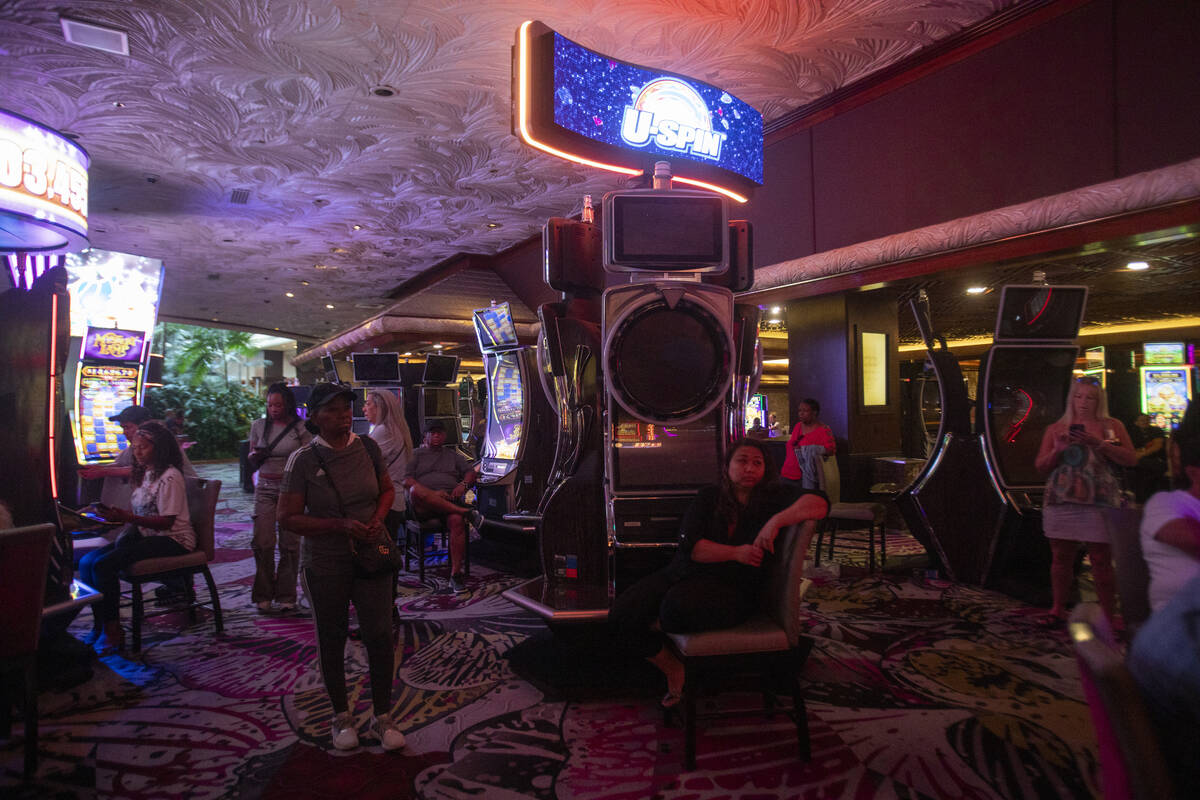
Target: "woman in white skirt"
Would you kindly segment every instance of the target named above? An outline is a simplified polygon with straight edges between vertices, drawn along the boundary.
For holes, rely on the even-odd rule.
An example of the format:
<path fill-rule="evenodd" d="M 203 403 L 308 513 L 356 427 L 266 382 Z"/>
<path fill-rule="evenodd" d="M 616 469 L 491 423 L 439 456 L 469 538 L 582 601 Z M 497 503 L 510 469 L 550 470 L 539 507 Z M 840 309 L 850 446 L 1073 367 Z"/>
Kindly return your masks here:
<path fill-rule="evenodd" d="M 1066 618 L 1066 598 L 1072 582 L 1075 556 L 1080 542 L 1086 545 L 1100 605 L 1111 620 L 1115 617 L 1115 583 L 1109 526 L 1110 509 L 1122 505 L 1121 488 L 1112 465 L 1133 466 L 1138 458 L 1121 421 L 1108 416 L 1106 399 L 1096 378 L 1086 377 L 1072 383 L 1063 417 L 1046 429 L 1035 463 L 1040 473 L 1048 474 L 1043 510 L 1043 529 L 1050 542 L 1052 554 L 1051 577 L 1053 605 L 1049 615 L 1058 622 Z"/>

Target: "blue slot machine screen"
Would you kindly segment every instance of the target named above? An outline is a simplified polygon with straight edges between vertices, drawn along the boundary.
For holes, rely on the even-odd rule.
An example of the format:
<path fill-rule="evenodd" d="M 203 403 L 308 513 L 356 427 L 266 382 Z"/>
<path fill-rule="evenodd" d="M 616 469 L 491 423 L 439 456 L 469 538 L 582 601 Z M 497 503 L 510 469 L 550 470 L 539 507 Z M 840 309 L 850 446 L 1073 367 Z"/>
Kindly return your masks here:
<path fill-rule="evenodd" d="M 520 364 L 515 354 L 503 353 L 488 361 L 490 391 L 488 437 L 491 451 L 487 455 L 500 459 L 515 459 L 519 453 L 524 419 L 524 392 Z"/>
<path fill-rule="evenodd" d="M 507 301 L 484 309 L 477 309 L 473 312 L 477 336 L 481 350 L 493 348 L 518 345 L 518 341 L 510 305 Z"/>

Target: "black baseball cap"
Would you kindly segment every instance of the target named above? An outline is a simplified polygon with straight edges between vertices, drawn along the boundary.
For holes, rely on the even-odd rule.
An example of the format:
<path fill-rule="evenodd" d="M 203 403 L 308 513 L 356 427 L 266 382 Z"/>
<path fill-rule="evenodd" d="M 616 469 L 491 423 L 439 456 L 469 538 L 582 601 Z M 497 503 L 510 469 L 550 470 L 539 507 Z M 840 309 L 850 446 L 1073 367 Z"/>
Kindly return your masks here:
<path fill-rule="evenodd" d="M 115 416 L 110 416 L 109 419 L 120 424 L 132 423 L 139 425 L 151 419 L 152 415 L 145 407 L 138 405 L 131 405 L 126 407 Z"/>
<path fill-rule="evenodd" d="M 353 390 L 348 384 L 334 383 L 320 383 L 315 385 L 310 394 L 306 404 L 310 414 L 314 414 L 319 408 L 336 398 L 344 396 L 352 402 L 355 395 Z"/>
<path fill-rule="evenodd" d="M 429 433 L 435 431 L 445 432 L 446 430 L 444 423 L 441 419 L 434 418 L 427 421 L 424 429 L 425 433 Z"/>

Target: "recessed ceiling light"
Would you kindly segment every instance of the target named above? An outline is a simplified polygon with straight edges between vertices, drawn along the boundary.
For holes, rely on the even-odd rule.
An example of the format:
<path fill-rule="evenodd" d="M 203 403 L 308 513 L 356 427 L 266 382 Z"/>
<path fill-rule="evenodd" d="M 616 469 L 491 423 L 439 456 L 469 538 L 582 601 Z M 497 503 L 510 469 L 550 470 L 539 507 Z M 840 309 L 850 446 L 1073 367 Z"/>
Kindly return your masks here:
<path fill-rule="evenodd" d="M 501 227 L 501 223 L 490 222 L 486 224 L 486 228 L 493 229 Z"/>
<path fill-rule="evenodd" d="M 396 89 L 386 84 L 382 84 L 371 87 L 370 90 L 371 94 L 380 97 L 392 97 L 397 93 Z"/>
<path fill-rule="evenodd" d="M 306 280 L 303 280 L 299 283 L 303 286 L 309 286 L 310 282 Z"/>
<path fill-rule="evenodd" d="M 434 344 L 432 348 L 438 350 L 443 349 L 443 345 L 441 344 Z"/>
<path fill-rule="evenodd" d="M 346 248 L 338 246 L 331 248 L 330 252 L 334 254 L 344 254 L 350 252 Z"/>
<path fill-rule="evenodd" d="M 987 287 L 981 286 L 973 286 L 967 288 L 966 293 L 973 295 L 982 294 L 987 292 Z"/>
<path fill-rule="evenodd" d="M 1127 263 L 1126 269 L 1133 271 L 1140 271 L 1149 269 L 1149 263 L 1144 261 L 1132 261 Z"/>
<path fill-rule="evenodd" d="M 286 297 L 291 298 L 295 297 L 295 294 L 292 292 L 286 292 L 285 295 Z"/>
<path fill-rule="evenodd" d="M 126 107 L 124 103 L 119 101 L 115 101 L 111 104 L 117 108 L 121 108 Z"/>
<path fill-rule="evenodd" d="M 413 355 L 412 354 L 410 350 L 409 352 L 406 352 L 402 353 L 402 356 L 408 357 Z"/>
<path fill-rule="evenodd" d="M 356 231 L 364 229 L 363 228 L 363 226 L 359 224 L 352 225 L 352 229 Z"/>
<path fill-rule="evenodd" d="M 328 304 L 329 303 L 325 304 L 325 306 L 326 309 L 334 309 L 334 305 L 332 304 Z"/>

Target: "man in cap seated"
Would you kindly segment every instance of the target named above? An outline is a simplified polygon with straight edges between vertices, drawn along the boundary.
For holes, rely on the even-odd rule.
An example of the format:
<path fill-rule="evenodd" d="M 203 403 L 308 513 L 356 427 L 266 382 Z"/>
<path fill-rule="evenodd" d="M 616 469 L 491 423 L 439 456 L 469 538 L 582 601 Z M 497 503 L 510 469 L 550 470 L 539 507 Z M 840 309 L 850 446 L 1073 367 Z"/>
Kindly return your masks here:
<path fill-rule="evenodd" d="M 465 584 L 462 570 L 466 549 L 466 523 L 478 527 L 483 521 L 478 511 L 462 503 L 465 492 L 476 482 L 477 474 L 470 461 L 455 448 L 446 446 L 446 429 L 440 420 L 434 419 L 426 423 L 424 445 L 414 451 L 408 462 L 402 484 L 411 499 L 413 512 L 419 520 L 443 518 L 448 529 L 451 570 L 451 587 L 456 592 L 464 592 Z"/>
<path fill-rule="evenodd" d="M 78 474 L 83 479 L 104 479 L 101 491 L 100 502 L 105 505 L 117 508 L 131 508 L 132 487 L 129 480 L 133 465 L 133 453 L 128 444 L 141 424 L 152 419 L 151 411 L 137 404 L 125 407 L 119 414 L 108 418 L 121 426 L 127 445 L 119 454 L 112 464 L 80 467 Z M 183 458 L 183 477 L 193 478 L 197 477 L 197 473 L 185 454 Z"/>

